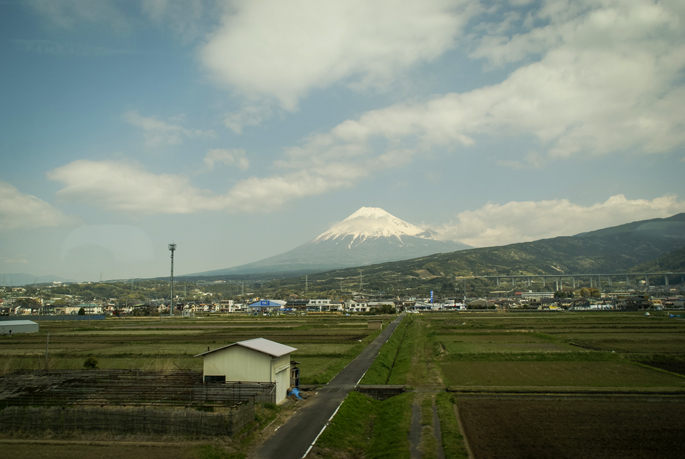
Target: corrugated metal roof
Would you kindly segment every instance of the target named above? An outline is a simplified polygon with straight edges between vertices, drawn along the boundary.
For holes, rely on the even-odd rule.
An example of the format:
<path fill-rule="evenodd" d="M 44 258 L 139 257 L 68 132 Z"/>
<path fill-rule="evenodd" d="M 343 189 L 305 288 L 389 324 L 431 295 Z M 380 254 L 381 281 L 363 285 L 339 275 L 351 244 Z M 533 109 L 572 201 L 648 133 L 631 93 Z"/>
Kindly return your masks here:
<path fill-rule="evenodd" d="M 12 320 L 8 321 L 0 321 L 0 325 L 5 326 L 9 326 L 28 325 L 38 325 L 37 322 L 32 321 L 28 320 Z"/>
<path fill-rule="evenodd" d="M 249 305 L 249 307 L 255 308 L 262 307 L 282 307 L 287 303 L 284 301 L 278 300 L 274 300 L 264 299 L 266 300 L 261 300 L 256 302 Z"/>
<path fill-rule="evenodd" d="M 275 357 L 279 357 L 296 351 L 298 349 L 263 338 L 256 338 L 250 340 L 242 341 L 234 343 L 212 350 L 196 355 L 194 357 L 202 356 L 237 345 L 258 351 Z"/>

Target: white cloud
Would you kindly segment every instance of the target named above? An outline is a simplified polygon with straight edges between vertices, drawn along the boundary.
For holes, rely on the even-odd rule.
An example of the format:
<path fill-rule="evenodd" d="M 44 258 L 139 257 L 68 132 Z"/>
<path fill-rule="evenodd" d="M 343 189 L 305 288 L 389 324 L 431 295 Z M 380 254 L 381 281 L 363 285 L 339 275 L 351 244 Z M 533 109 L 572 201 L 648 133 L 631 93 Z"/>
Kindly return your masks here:
<path fill-rule="evenodd" d="M 262 123 L 266 119 L 270 117 L 273 111 L 269 104 L 265 103 L 260 104 L 245 104 L 239 111 L 227 114 L 224 123 L 226 126 L 237 134 L 241 134 L 245 126 L 256 126 Z"/>
<path fill-rule="evenodd" d="M 412 1 L 384 0 L 371 2 L 363 0 L 336 1 L 332 0 L 283 2 L 279 0 L 245 1 L 236 1 L 223 17 L 222 25 L 200 52 L 202 61 L 218 82 L 249 98 L 274 98 L 287 110 L 296 110 L 300 98 L 312 90 L 343 82 L 357 89 L 383 88 L 396 79 L 399 74 L 415 64 L 435 59 L 453 46 L 465 23 L 478 8 L 477 3 L 459 0 Z"/>
<path fill-rule="evenodd" d="M 4 181 L 0 181 L 0 230 L 20 228 L 51 227 L 69 224 L 71 219 L 55 208 L 48 203 L 34 196 L 22 193 L 14 186 Z"/>
<path fill-rule="evenodd" d="M 160 120 L 155 117 L 144 117 L 136 111 L 128 111 L 123 116 L 124 121 L 143 130 L 145 139 L 146 146 L 153 147 L 168 145 L 176 145 L 182 143 L 185 138 L 215 138 L 216 134 L 214 130 L 208 130 L 204 131 L 197 129 L 189 129 L 184 127 L 179 124 L 171 124 Z"/>
<path fill-rule="evenodd" d="M 574 204 L 565 199 L 542 201 L 511 202 L 504 204 L 489 203 L 480 209 L 462 212 L 457 215 L 456 222 L 444 225 L 437 230 L 441 239 L 456 240 L 478 247 L 493 246 L 576 234 L 635 221 L 654 218 L 665 218 L 685 211 L 685 202 L 671 194 L 650 200 L 641 199 L 629 200 L 623 195 L 615 195 L 603 202 L 588 206 Z"/>
<path fill-rule="evenodd" d="M 203 161 L 208 170 L 213 170 L 216 164 L 222 164 L 231 166 L 234 165 L 244 171 L 249 168 L 249 161 L 244 150 L 242 149 L 233 149 L 229 150 L 223 149 L 214 149 L 208 151 Z"/>
<path fill-rule="evenodd" d="M 194 188 L 185 177 L 151 174 L 139 168 L 117 163 L 89 163 L 89 167 L 77 167 L 78 161 L 52 172 L 68 186 L 57 194 L 64 200 L 87 200 L 107 208 L 151 212 L 191 212 L 195 210 L 269 211 L 291 200 L 352 186 L 378 171 L 410 163 L 415 156 L 435 148 L 473 145 L 482 136 L 505 138 L 519 136 L 536 138 L 539 144 L 524 158 L 513 158 L 504 150 L 497 159 L 499 165 L 516 168 L 540 167 L 555 158 L 625 152 L 641 154 L 668 152 L 685 144 L 685 105 L 685 88 L 681 75 L 685 65 L 685 32 L 679 25 L 685 14 L 677 3 L 638 1 L 602 3 L 546 2 L 529 24 L 544 24 L 516 36 L 501 36 L 494 42 L 481 41 L 475 53 L 492 64 L 526 62 L 499 83 L 466 92 L 441 95 L 426 101 L 402 103 L 365 113 L 356 119 L 346 121 L 327 132 L 309 135 L 299 145 L 286 149 L 282 158 L 273 162 L 273 176 L 247 178 L 220 196 Z M 355 82 L 371 86 L 384 80 L 384 73 L 435 57 L 450 47 L 466 14 L 454 13 L 443 3 L 409 7 L 410 14 L 398 7 L 388 8 L 394 16 L 387 26 L 373 27 L 381 13 L 368 15 L 373 2 L 331 4 L 324 2 L 307 11 L 279 3 L 269 10 L 267 2 L 240 3 L 204 50 L 205 65 L 214 66 L 218 76 L 244 94 L 277 98 L 285 109 L 294 109 L 300 97 L 313 88 L 356 77 Z M 197 131 L 130 112 L 125 115 L 128 121 L 144 129 L 151 145 L 180 143 L 184 138 L 210 136 L 214 131 Z M 142 185 L 94 184 L 90 194 L 77 176 L 92 167 L 110 177 L 108 169 L 140 177 Z M 270 102 L 263 100 L 248 104 L 225 123 L 235 131 L 262 121 Z M 245 168 L 248 159 L 231 152 L 205 158 L 205 167 L 212 168 L 219 160 Z M 376 49 L 389 37 L 397 38 L 389 42 L 385 61 Z M 339 17 L 330 31 L 325 19 L 334 12 Z M 416 48 L 406 42 L 412 33 L 418 38 Z M 324 34 L 319 40 L 311 39 L 316 30 Z M 316 19 L 322 19 L 324 33 L 319 30 Z M 164 197 L 179 196 L 170 203 Z"/>
<path fill-rule="evenodd" d="M 193 188 L 187 178 L 182 176 L 167 174 L 154 175 L 144 170 L 138 165 L 112 161 L 102 161 L 78 160 L 49 172 L 47 178 L 60 182 L 66 186 L 55 194 L 60 201 L 87 204 L 112 210 L 149 213 L 189 213 L 201 210 L 216 210 L 222 208 L 210 191 Z"/>
<path fill-rule="evenodd" d="M 308 138 L 303 146 L 289 151 L 292 157 L 320 158 L 339 155 L 360 158 L 372 156 L 375 150 L 369 146 L 379 139 L 387 141 L 393 149 L 403 150 L 405 158 L 437 146 L 473 145 L 479 136 L 501 137 L 532 136 L 539 142 L 539 151 L 528 155 L 524 164 L 539 168 L 547 158 L 564 158 L 574 155 L 588 156 L 615 152 L 650 153 L 668 152 L 685 145 L 685 105 L 679 102 L 685 99 L 685 87 L 681 76 L 685 66 L 685 30 L 681 25 L 685 18 L 672 4 L 637 1 L 619 2 L 615 6 L 583 8 L 579 16 L 568 19 L 571 13 L 553 15 L 551 5 L 545 15 L 557 18 L 553 24 L 531 31 L 527 43 L 515 46 L 507 44 L 525 40 L 518 35 L 503 44 L 483 44 L 480 52 L 495 62 L 502 56 L 521 56 L 536 52 L 544 53 L 539 61 L 521 66 L 500 83 L 463 93 L 445 94 L 424 102 L 399 104 L 365 113 L 357 119 L 343 122 L 330 131 Z M 506 157 L 499 164 L 523 168 L 524 162 Z"/>
<path fill-rule="evenodd" d="M 329 164 L 318 172 L 302 170 L 264 178 L 252 177 L 242 180 L 226 193 L 220 195 L 194 187 L 188 178 L 180 175 L 164 174 L 156 175 L 146 171 L 137 164 L 109 161 L 78 160 L 49 172 L 47 178 L 63 183 L 64 187 L 55 194 L 63 202 L 87 204 L 111 210 L 135 213 L 156 214 L 190 213 L 199 211 L 266 212 L 276 210 L 289 201 L 306 196 L 318 194 L 350 185 L 349 177 L 358 178 L 366 173 L 363 168 L 351 167 L 346 164 Z"/>

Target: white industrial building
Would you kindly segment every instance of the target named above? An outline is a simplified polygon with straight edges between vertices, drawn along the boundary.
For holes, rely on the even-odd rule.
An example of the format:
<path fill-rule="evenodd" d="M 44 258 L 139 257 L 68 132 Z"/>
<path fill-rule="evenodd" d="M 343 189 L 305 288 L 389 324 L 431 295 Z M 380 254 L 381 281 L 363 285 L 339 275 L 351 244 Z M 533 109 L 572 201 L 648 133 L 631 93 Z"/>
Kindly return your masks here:
<path fill-rule="evenodd" d="M 298 349 L 262 338 L 250 339 L 252 340 L 241 341 L 196 355 L 203 357 L 203 378 L 205 382 L 226 382 L 230 381 L 259 382 L 274 382 L 276 386 L 276 403 L 280 403 L 286 398 L 290 383 L 290 354 Z"/>
<path fill-rule="evenodd" d="M 21 333 L 35 333 L 39 331 L 39 324 L 33 321 L 27 320 L 13 320 L 9 321 L 0 321 L 0 335 L 11 335 Z"/>

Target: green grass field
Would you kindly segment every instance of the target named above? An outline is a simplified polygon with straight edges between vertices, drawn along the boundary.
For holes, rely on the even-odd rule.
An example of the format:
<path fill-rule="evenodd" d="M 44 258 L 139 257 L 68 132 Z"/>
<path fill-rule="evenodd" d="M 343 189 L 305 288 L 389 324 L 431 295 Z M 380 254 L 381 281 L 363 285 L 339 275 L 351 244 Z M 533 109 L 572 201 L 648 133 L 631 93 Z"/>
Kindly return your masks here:
<path fill-rule="evenodd" d="M 442 366 L 446 381 L 451 387 L 460 386 L 506 386 L 529 387 L 628 387 L 632 388 L 647 387 L 685 387 L 685 378 L 653 370 L 626 362 L 579 362 L 575 361 L 549 362 L 507 362 L 485 361 L 444 362 Z"/>

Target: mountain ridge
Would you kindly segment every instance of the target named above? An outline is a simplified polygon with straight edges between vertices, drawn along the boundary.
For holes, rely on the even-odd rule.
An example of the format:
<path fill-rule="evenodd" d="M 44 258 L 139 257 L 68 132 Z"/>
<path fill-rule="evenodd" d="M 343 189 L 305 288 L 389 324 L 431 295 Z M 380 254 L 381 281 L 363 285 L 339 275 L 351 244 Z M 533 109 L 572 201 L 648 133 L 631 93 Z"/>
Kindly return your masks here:
<path fill-rule="evenodd" d="M 452 280 L 457 277 L 524 275 L 557 275 L 630 273 L 633 267 L 659 266 L 667 262 L 669 267 L 684 266 L 682 258 L 685 254 L 685 213 L 662 219 L 656 219 L 621 225 L 575 236 L 565 236 L 493 247 L 475 248 L 458 252 L 438 254 L 390 263 L 381 263 L 365 267 L 364 274 L 368 282 L 375 276 L 383 277 L 402 275 L 413 278 Z M 332 278 L 349 277 L 355 274 L 351 268 L 326 272 L 312 277 L 312 281 L 327 277 Z M 660 229 L 640 230 L 641 224 L 648 223 L 665 223 Z"/>
<path fill-rule="evenodd" d="M 230 268 L 209 271 L 187 275 L 188 277 L 203 276 L 216 276 L 238 274 L 271 273 L 291 271 L 304 272 L 319 272 L 334 269 L 415 258 L 436 253 L 451 252 L 471 248 L 468 245 L 453 241 L 444 241 L 436 240 L 431 232 L 404 221 L 380 208 L 370 207 L 362 207 L 345 219 L 332 225 L 329 229 L 313 239 L 287 252 L 250 263 Z"/>

